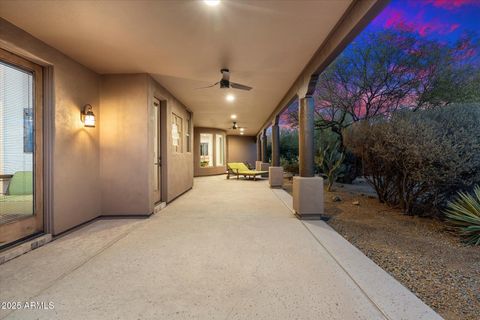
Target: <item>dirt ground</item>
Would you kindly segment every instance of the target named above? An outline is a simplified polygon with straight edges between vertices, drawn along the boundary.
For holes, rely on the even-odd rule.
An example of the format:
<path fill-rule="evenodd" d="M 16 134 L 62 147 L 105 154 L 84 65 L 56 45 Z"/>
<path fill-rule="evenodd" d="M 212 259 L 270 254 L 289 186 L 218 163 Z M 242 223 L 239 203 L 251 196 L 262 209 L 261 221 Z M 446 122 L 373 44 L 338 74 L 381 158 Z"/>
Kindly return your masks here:
<path fill-rule="evenodd" d="M 480 248 L 463 245 L 458 238 L 447 230 L 444 223 L 434 219 L 405 216 L 399 210 L 390 208 L 378 202 L 374 192 L 365 181 L 360 181 L 352 185 L 335 185 L 333 192 L 325 192 L 325 212 L 329 219 L 328 224 L 375 262 L 413 292 L 428 305 L 446 319 L 480 319 Z M 291 182 L 286 178 L 284 189 L 291 193 Z"/>

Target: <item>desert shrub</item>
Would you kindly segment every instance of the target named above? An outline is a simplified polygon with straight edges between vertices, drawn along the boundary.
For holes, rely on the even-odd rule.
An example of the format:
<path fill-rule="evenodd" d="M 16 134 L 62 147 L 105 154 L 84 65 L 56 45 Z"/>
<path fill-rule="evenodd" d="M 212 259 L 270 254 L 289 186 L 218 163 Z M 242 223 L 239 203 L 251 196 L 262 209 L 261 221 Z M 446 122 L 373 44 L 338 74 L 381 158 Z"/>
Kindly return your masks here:
<path fill-rule="evenodd" d="M 475 186 L 473 194 L 467 194 L 459 191 L 457 198 L 453 201 L 448 203 L 445 213 L 447 220 L 453 225 L 455 230 L 463 237 L 466 243 L 474 245 L 480 245 L 480 186 Z"/>
<path fill-rule="evenodd" d="M 298 174 L 299 174 L 299 167 L 298 156 L 291 157 L 291 158 L 280 157 L 280 164 L 286 172 L 289 172 L 295 175 Z"/>
<path fill-rule="evenodd" d="M 371 119 L 367 122 L 358 122 L 344 132 L 344 143 L 351 152 L 362 158 L 366 178 L 374 187 L 380 200 L 390 205 L 400 206 L 407 214 L 437 213 L 458 191 L 471 190 L 476 183 L 480 182 L 480 105 L 452 105 L 436 109 L 412 111 L 402 110 L 394 113 L 388 118 Z"/>
<path fill-rule="evenodd" d="M 345 167 L 344 163 L 345 157 L 345 153 L 341 147 L 340 135 L 334 133 L 331 129 L 324 129 L 322 130 L 318 130 L 316 139 L 317 143 L 317 148 L 315 162 L 319 172 L 326 176 L 328 184 L 327 185 L 327 191 L 331 191 L 332 184 L 339 178 L 344 176 L 345 172 Z"/>
<path fill-rule="evenodd" d="M 282 128 L 280 132 L 280 156 L 288 160 L 295 160 L 298 156 L 298 141 L 299 143 L 298 136 L 298 130 L 294 129 L 284 129 Z"/>
<path fill-rule="evenodd" d="M 298 149 L 298 130 L 294 129 L 284 129 L 282 128 L 280 132 L 280 164 L 286 172 L 289 172 L 293 174 L 299 174 Z"/>
<path fill-rule="evenodd" d="M 341 175 L 335 180 L 338 182 L 348 184 L 352 184 L 357 177 L 362 175 L 362 166 L 361 159 L 348 150 L 344 149 L 343 153 L 345 154 L 344 159 L 342 165 L 343 170 Z"/>

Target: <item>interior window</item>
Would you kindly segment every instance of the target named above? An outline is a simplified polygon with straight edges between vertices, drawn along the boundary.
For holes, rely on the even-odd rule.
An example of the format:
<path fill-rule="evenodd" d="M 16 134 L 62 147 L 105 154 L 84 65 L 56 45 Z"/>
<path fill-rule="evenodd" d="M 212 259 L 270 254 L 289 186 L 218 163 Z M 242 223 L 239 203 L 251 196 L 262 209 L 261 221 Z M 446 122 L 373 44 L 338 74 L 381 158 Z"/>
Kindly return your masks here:
<path fill-rule="evenodd" d="M 225 149 L 224 136 L 222 135 L 218 135 L 217 133 L 216 138 L 216 166 L 221 166 L 225 165 L 224 157 L 225 155 Z"/>
<path fill-rule="evenodd" d="M 191 152 L 191 131 L 192 127 L 191 120 L 191 114 L 189 113 L 187 121 L 186 134 L 186 148 L 187 152 Z"/>
<path fill-rule="evenodd" d="M 200 134 L 200 166 L 203 167 L 212 167 L 213 165 L 213 134 L 209 134 L 204 133 Z"/>
<path fill-rule="evenodd" d="M 173 113 L 172 114 L 172 144 L 174 152 L 182 153 L 182 139 L 183 123 L 182 118 Z"/>

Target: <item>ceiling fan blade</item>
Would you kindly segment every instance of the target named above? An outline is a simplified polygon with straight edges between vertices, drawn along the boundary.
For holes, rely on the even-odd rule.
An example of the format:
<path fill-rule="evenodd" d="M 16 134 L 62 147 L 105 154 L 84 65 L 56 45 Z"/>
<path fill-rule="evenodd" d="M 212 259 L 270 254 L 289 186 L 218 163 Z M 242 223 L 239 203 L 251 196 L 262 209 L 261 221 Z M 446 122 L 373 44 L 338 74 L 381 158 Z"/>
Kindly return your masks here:
<path fill-rule="evenodd" d="M 213 87 L 219 84 L 221 82 L 217 82 L 209 86 L 196 88 L 197 89 L 204 89 Z"/>
<path fill-rule="evenodd" d="M 232 82 L 230 82 L 230 87 L 236 89 L 244 90 L 248 91 L 252 89 L 253 88 L 245 85 L 244 85 Z"/>

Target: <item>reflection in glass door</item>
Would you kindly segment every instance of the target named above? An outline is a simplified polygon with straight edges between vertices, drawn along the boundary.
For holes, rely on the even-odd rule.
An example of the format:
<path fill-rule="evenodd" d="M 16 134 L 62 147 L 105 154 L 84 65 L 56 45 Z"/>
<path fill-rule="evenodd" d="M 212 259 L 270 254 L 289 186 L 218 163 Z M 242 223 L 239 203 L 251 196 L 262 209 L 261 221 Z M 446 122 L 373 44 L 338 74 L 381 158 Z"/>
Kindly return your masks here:
<path fill-rule="evenodd" d="M 4 245 L 41 231 L 43 227 L 42 179 L 38 175 L 42 175 L 41 164 L 41 103 L 41 67 L 1 50 L 0 71 L 0 246 Z"/>

